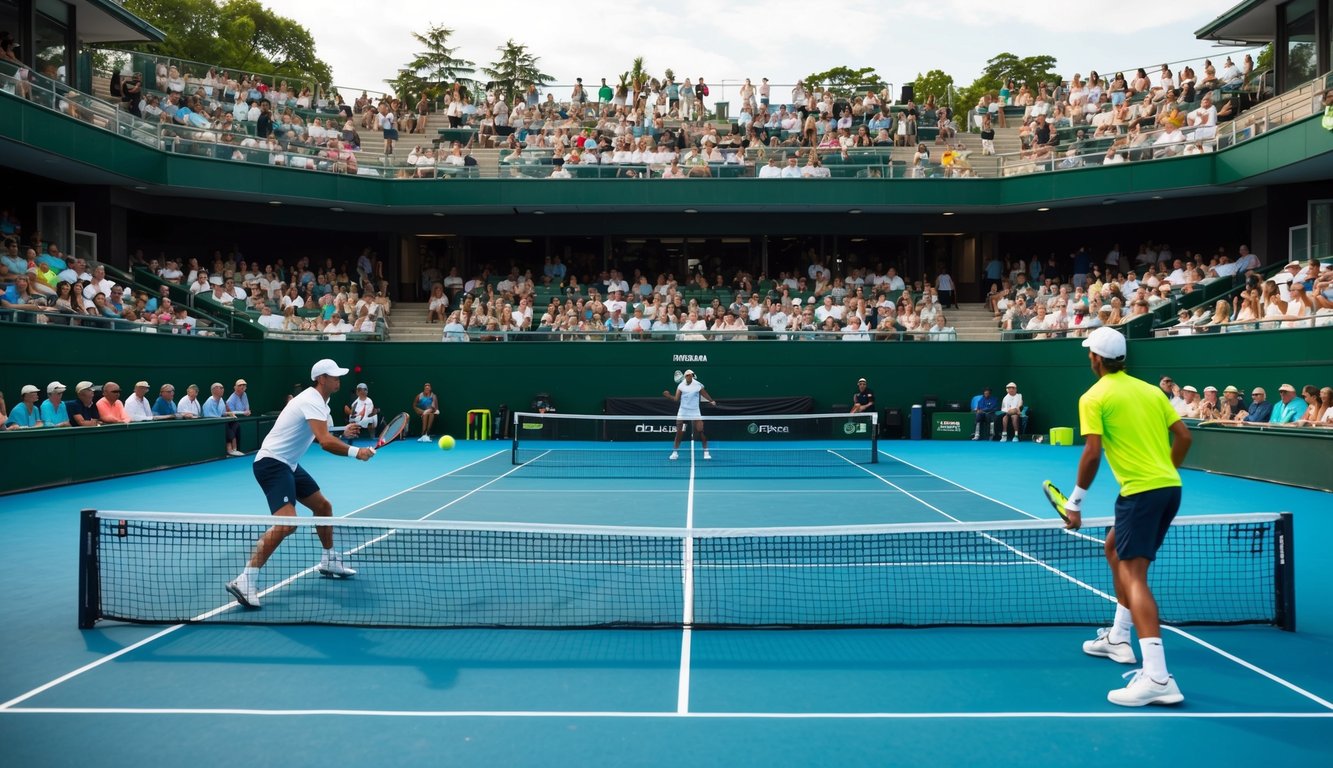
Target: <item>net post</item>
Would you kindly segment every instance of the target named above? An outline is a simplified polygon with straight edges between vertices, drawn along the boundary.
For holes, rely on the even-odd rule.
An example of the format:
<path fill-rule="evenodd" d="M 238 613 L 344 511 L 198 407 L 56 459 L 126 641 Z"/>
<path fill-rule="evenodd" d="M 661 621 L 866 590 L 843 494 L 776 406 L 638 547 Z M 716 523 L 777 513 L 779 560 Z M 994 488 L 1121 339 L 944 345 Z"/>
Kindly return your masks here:
<path fill-rule="evenodd" d="M 879 435 L 878 418 L 878 411 L 870 409 L 871 433 L 871 456 L 870 463 L 875 464 L 879 463 L 878 439 Z"/>
<path fill-rule="evenodd" d="M 511 464 L 518 465 L 519 435 L 520 413 L 517 409 L 512 415 L 513 421 L 511 443 Z"/>
<path fill-rule="evenodd" d="M 1289 512 L 1282 512 L 1275 523 L 1274 544 L 1275 624 L 1280 628 L 1287 631 L 1296 631 L 1296 608 L 1293 525 L 1293 515 Z"/>
<path fill-rule="evenodd" d="M 95 625 L 100 613 L 100 571 L 98 563 L 99 529 L 96 509 L 85 509 L 81 511 L 78 561 L 79 565 L 78 623 L 79 629 L 90 629 Z"/>

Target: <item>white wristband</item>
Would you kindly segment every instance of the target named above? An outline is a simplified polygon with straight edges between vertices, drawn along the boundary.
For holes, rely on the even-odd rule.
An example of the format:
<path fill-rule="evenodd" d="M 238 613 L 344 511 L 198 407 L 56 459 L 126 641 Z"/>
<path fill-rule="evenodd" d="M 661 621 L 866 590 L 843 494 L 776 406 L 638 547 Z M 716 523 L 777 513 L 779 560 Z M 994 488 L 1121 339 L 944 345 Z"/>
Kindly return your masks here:
<path fill-rule="evenodd" d="M 347 456 L 354 459 L 358 459 L 359 448 L 353 445 L 348 445 Z"/>
<path fill-rule="evenodd" d="M 1080 486 L 1076 486 L 1067 501 L 1066 508 L 1073 511 L 1081 511 L 1081 505 L 1087 494 L 1087 489 Z"/>

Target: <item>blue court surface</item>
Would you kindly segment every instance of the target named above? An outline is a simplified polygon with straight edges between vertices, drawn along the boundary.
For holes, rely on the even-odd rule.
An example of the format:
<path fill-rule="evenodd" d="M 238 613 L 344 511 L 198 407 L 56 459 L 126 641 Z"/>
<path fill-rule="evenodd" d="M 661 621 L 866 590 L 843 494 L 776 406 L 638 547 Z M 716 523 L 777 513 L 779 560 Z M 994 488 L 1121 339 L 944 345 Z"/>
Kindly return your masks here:
<path fill-rule="evenodd" d="M 1187 699 L 1180 707 L 1126 710 L 1105 701 L 1129 668 L 1080 652 L 1091 626 L 804 629 L 377 629 L 341 626 L 200 624 L 76 626 L 78 511 L 83 508 L 253 515 L 262 522 L 266 511 L 246 458 L 0 498 L 0 534 L 9 546 L 0 563 L 7 612 L 0 639 L 0 755 L 13 766 L 522 765 L 810 765 L 1331 764 L 1333 755 L 1333 525 L 1328 494 L 1186 471 L 1182 516 L 1291 511 L 1294 515 L 1298 631 L 1265 626 L 1169 626 L 1164 633 L 1169 665 Z M 312 451 L 304 463 L 344 517 L 383 519 L 716 529 L 1022 521 L 1053 516 L 1038 489 L 1043 478 L 1072 486 L 1078 450 L 1035 444 L 883 442 L 879 464 L 830 463 L 761 469 L 728 469 L 722 444 L 712 468 L 696 460 L 658 469 L 666 451 L 625 452 L 621 471 L 515 468 L 506 443 L 463 443 L 449 453 L 418 442 L 395 445 L 363 464 Z M 923 598 L 986 612 L 1004 596 L 931 594 L 928 574 L 920 587 Z M 1085 508 L 1087 516 L 1109 516 L 1115 487 L 1105 466 Z M 1107 581 L 1103 566 L 1075 574 L 1095 588 Z M 375 572 L 369 563 L 355 581 L 333 583 L 365 589 Z M 1109 621 L 1113 606 L 1093 593 L 1090 605 Z M 208 602 L 227 603 L 210 574 Z M 1063 575 L 1064 563 L 1020 562 Z M 1011 610 L 1041 612 L 1040 598 Z"/>

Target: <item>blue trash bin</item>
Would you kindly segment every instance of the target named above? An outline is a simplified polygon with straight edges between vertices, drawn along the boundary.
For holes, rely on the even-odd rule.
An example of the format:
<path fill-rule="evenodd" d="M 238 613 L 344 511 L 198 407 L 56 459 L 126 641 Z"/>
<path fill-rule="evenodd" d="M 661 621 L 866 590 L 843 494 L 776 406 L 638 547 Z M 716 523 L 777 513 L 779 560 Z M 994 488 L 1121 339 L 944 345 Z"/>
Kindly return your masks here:
<path fill-rule="evenodd" d="M 911 407 L 910 422 L 910 440 L 919 440 L 923 439 L 924 423 L 924 414 L 923 405 L 916 404 Z"/>

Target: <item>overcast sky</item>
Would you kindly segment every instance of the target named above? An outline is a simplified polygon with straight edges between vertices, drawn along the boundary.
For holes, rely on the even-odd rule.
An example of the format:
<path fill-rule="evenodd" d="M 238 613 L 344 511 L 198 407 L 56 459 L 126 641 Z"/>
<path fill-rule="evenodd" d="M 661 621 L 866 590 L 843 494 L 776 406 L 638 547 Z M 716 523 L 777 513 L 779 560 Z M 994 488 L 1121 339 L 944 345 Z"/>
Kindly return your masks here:
<path fill-rule="evenodd" d="M 1006 51 L 1021 56 L 1053 54 L 1064 77 L 1094 69 L 1102 73 L 1188 59 L 1216 58 L 1218 65 L 1228 52 L 1194 39 L 1193 31 L 1225 12 L 1237 0 L 1209 0 L 1199 5 L 1151 0 L 1120 0 L 1108 5 L 1070 5 L 1039 0 L 838 0 L 825 4 L 803 0 L 732 1 L 676 0 L 667 4 L 636 1 L 562 5 L 532 0 L 467 4 L 436 0 L 378 0 L 372 3 L 329 2 L 325 0 L 263 0 L 275 11 L 293 18 L 312 31 L 320 57 L 333 66 L 334 83 L 346 89 L 386 90 L 384 84 L 417 50 L 410 35 L 435 23 L 453 29 L 459 56 L 487 66 L 495 60 L 496 48 L 510 38 L 527 45 L 557 84 L 570 84 L 576 76 L 593 85 L 603 76 L 612 82 L 640 55 L 654 77 L 671 67 L 679 79 L 705 76 L 716 100 L 723 82 L 768 77 L 772 83 L 790 84 L 807 74 L 836 66 L 871 67 L 896 87 L 929 69 L 942 69 L 962 85 L 970 84 L 991 56 Z"/>

